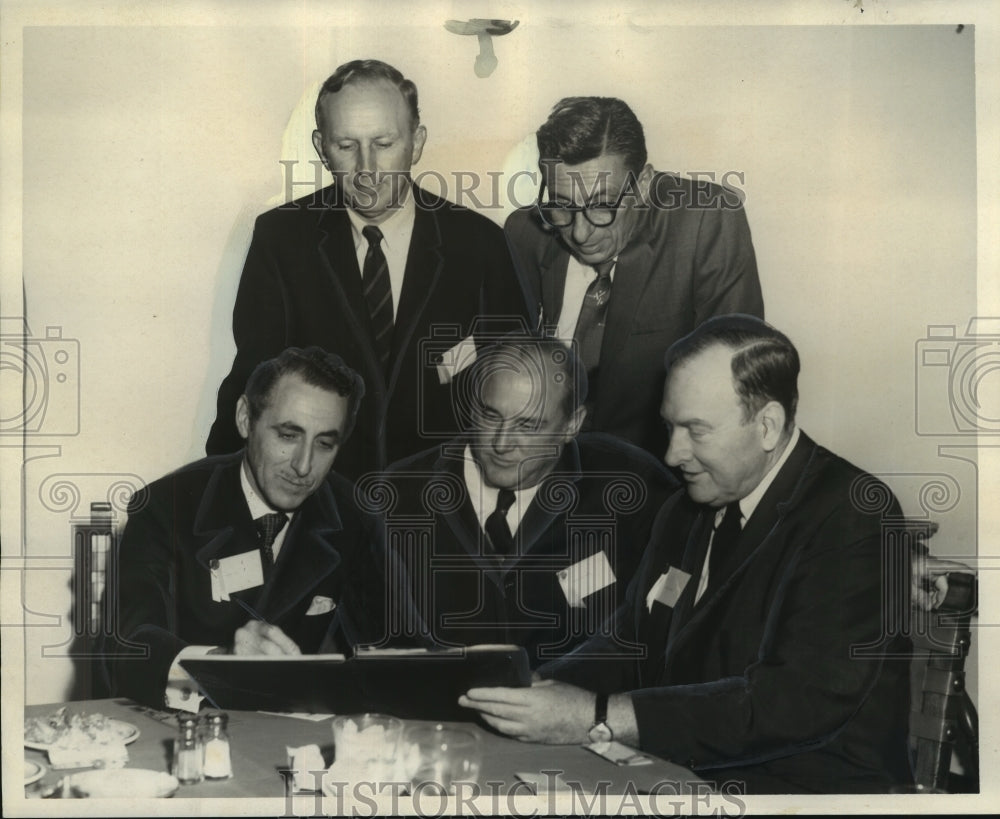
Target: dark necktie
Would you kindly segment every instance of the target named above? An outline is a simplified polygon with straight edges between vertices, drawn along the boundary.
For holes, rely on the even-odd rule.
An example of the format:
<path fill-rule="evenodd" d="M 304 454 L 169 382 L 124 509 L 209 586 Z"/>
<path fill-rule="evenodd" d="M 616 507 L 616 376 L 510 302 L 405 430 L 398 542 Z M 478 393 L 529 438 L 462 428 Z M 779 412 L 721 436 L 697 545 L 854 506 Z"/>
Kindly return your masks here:
<path fill-rule="evenodd" d="M 496 554 L 505 555 L 512 553 L 514 548 L 513 537 L 507 521 L 506 516 L 515 499 L 515 492 L 509 489 L 501 488 L 498 493 L 496 508 L 487 519 L 485 527 Z"/>
<path fill-rule="evenodd" d="M 738 501 L 727 506 L 722 519 L 716 528 L 713 536 L 709 561 L 709 585 L 715 585 L 718 580 L 721 569 L 731 553 L 741 533 L 741 519 L 742 515 Z"/>
<path fill-rule="evenodd" d="M 387 366 L 390 354 L 393 326 L 393 310 L 390 278 L 386 259 L 381 247 L 382 233 L 377 226 L 365 226 L 362 231 L 364 237 L 369 243 L 363 266 L 363 286 L 365 298 L 371 318 L 375 342 L 375 350 L 384 371 Z"/>
<path fill-rule="evenodd" d="M 274 554 L 273 545 L 278 534 L 286 524 L 288 519 L 285 513 L 270 513 L 254 520 L 260 542 L 260 547 L 265 574 L 274 564 Z"/>
<path fill-rule="evenodd" d="M 589 375 L 596 370 L 599 362 L 608 302 L 610 298 L 612 286 L 610 272 L 615 262 L 609 261 L 596 266 L 597 277 L 588 285 L 574 333 L 579 357 Z"/>

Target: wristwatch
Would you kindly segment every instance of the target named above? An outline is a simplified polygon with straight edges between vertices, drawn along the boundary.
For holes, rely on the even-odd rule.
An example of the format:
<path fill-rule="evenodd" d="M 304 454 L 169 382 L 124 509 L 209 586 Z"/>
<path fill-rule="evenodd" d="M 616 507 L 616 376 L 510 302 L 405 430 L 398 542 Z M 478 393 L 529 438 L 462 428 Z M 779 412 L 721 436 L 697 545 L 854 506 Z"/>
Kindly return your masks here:
<path fill-rule="evenodd" d="M 595 703 L 595 714 L 594 723 L 587 734 L 591 743 L 605 742 L 610 742 L 613 738 L 613 732 L 607 722 L 608 694 L 604 693 L 597 693 Z"/>

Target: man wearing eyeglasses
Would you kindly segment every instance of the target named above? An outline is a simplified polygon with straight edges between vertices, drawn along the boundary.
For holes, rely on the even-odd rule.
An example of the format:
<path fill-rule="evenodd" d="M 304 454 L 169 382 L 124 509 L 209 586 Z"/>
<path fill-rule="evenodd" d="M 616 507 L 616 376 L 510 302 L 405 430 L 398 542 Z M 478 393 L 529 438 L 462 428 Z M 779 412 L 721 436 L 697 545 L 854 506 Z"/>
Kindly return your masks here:
<path fill-rule="evenodd" d="M 528 293 L 534 321 L 568 343 L 575 342 L 590 382 L 587 428 L 615 434 L 659 456 L 667 447 L 667 435 L 657 413 L 664 383 L 663 355 L 669 346 L 711 316 L 738 312 L 763 317 L 763 303 L 749 228 L 739 193 L 729 188 L 654 171 L 648 161 L 642 126 L 628 105 L 616 98 L 573 97 L 560 100 L 537 133 L 542 181 L 538 203 L 513 213 L 504 227 L 512 253 Z"/>

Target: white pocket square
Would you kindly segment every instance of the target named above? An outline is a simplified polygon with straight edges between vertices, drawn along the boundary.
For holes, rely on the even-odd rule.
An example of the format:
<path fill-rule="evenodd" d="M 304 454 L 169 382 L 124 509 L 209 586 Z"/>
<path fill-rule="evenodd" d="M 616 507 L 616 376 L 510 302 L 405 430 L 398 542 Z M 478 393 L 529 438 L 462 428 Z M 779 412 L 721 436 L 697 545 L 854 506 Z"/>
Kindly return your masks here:
<path fill-rule="evenodd" d="M 318 595 L 313 598 L 307 611 L 305 616 L 313 616 L 327 613 L 335 609 L 336 604 L 332 598 Z"/>

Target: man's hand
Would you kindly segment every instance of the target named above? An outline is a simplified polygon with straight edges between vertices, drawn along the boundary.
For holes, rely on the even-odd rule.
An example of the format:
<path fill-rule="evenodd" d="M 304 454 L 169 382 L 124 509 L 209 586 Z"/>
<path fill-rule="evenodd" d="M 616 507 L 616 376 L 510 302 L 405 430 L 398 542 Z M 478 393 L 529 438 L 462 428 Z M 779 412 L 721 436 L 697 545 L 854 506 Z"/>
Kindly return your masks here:
<path fill-rule="evenodd" d="M 938 608 L 945 599 L 948 589 L 947 574 L 951 572 L 974 573 L 973 569 L 964 564 L 928 556 L 918 556 L 912 560 L 911 595 L 916 606 L 924 610 L 932 610 Z"/>
<path fill-rule="evenodd" d="M 459 698 L 459 705 L 480 711 L 485 721 L 498 730 L 521 740 L 553 744 L 576 744 L 588 742 L 588 732 L 593 723 L 596 694 L 565 683 L 546 680 L 534 683 L 530 688 L 508 688 L 496 687 L 471 689 Z"/>
<path fill-rule="evenodd" d="M 269 655 L 273 656 L 290 655 L 300 655 L 301 651 L 294 641 L 289 638 L 279 627 L 255 620 L 251 620 L 235 632 L 232 647 L 232 653 L 236 655 Z"/>

